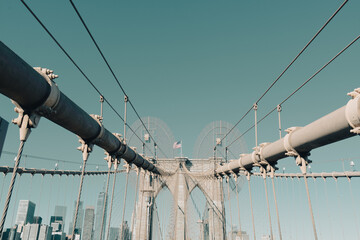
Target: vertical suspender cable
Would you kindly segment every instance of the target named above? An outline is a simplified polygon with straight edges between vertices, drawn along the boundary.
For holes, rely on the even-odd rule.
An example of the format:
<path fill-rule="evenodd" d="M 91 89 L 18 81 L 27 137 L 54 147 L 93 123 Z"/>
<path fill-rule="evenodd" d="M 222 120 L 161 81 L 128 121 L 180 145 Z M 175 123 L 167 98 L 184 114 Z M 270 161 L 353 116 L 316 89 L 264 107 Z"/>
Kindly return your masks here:
<path fill-rule="evenodd" d="M 11 198 L 15 182 L 17 174 L 17 170 L 19 165 L 23 150 L 24 144 L 25 144 L 25 140 L 21 140 L 17 156 L 15 160 L 15 164 L 14 167 L 10 184 L 6 200 L 2 216 L 0 224 L 0 234 L 2 235 L 7 214 Z"/>
<path fill-rule="evenodd" d="M 75 239 L 75 230 L 78 214 L 79 206 L 82 190 L 84 176 L 86 165 L 86 161 L 87 163 L 89 149 L 87 144 L 83 144 L 83 163 L 81 175 L 79 189 L 76 205 L 75 213 L 74 218 L 72 233 L 72 239 Z"/>
<path fill-rule="evenodd" d="M 357 211 L 353 211 L 354 216 L 355 220 L 356 226 L 357 239 L 360 239 L 359 228 L 359 223 L 357 213 Z M 352 208 L 354 209 L 356 205 L 355 204 L 354 197 L 353 193 L 352 186 L 350 178 L 348 179 L 349 185 L 350 193 L 352 201 Z"/>
<path fill-rule="evenodd" d="M 109 240 L 110 229 L 111 223 L 112 210 L 113 204 L 114 195 L 116 180 L 117 173 L 118 167 L 118 161 L 119 160 L 115 159 L 114 168 L 114 174 L 112 190 L 112 194 L 110 206 L 109 213 L 109 219 L 107 231 L 107 235 L 106 239 Z"/>
<path fill-rule="evenodd" d="M 128 98 L 125 94 L 124 97 L 124 104 L 125 102 L 124 109 L 124 143 L 126 143 L 126 133 L 127 117 L 127 106 Z"/>
<path fill-rule="evenodd" d="M 250 205 L 251 209 L 252 219 L 253 230 L 254 240 L 256 240 L 256 233 L 255 229 L 254 216 L 252 202 L 251 190 L 250 179 L 250 173 L 248 173 L 247 178 L 248 182 L 249 194 Z"/>
<path fill-rule="evenodd" d="M 100 239 L 98 240 L 102 240 L 103 239 L 104 231 L 104 227 L 106 215 L 107 200 L 109 185 L 110 176 L 112 164 L 111 159 L 113 157 L 109 156 L 107 157 L 108 163 L 108 171 L 107 178 L 106 189 L 104 197 L 104 200 L 102 216 L 102 221 L 100 233 Z"/>
<path fill-rule="evenodd" d="M 279 128 L 279 136 L 281 140 L 282 136 L 281 129 L 282 131 L 281 122 L 281 116 L 280 111 L 281 113 L 282 109 L 281 105 L 277 105 L 278 116 Z"/>
<path fill-rule="evenodd" d="M 123 230 L 124 224 L 124 219 L 126 207 L 127 188 L 128 186 L 128 180 L 130 168 L 129 164 L 127 167 L 126 173 L 127 171 L 126 176 L 125 190 L 124 199 L 123 207 L 122 218 L 120 232 L 121 236 L 120 234 L 121 238 L 119 239 L 123 239 L 124 237 L 123 233 L 124 229 Z"/>
<path fill-rule="evenodd" d="M 144 202 L 144 191 L 142 191 L 140 203 L 140 215 L 139 222 L 140 220 L 139 225 L 139 232 L 138 239 L 140 239 L 141 232 L 142 218 L 143 200 Z M 144 170 L 142 181 L 142 190 L 144 190 L 145 179 L 145 175 L 146 173 Z M 141 174 L 141 169 L 140 172 Z"/>
<path fill-rule="evenodd" d="M 242 239 L 242 231 L 241 224 L 240 211 L 239 196 L 238 187 L 238 183 L 236 183 L 236 193 L 237 201 L 238 213 L 239 229 L 240 235 L 240 239 Z M 238 179 L 237 177 L 236 181 Z"/>
<path fill-rule="evenodd" d="M 232 240 L 233 239 L 232 236 L 233 235 L 232 232 L 233 232 L 232 229 L 233 224 L 232 223 L 232 217 L 231 213 L 232 213 L 231 207 L 230 194 L 230 180 L 228 176 L 226 180 L 228 184 L 226 185 L 228 185 L 227 190 L 228 188 L 228 197 L 229 207 L 230 223 L 230 233 L 231 237 L 230 239 Z"/>
<path fill-rule="evenodd" d="M 307 177 L 305 174 L 304 179 L 304 180 L 306 188 L 307 195 L 309 206 L 310 214 L 311 214 L 313 230 L 314 234 L 314 239 L 316 240 L 318 239 L 316 230 L 315 221 L 312 208 L 310 196 L 309 191 L 307 179 Z"/>
<path fill-rule="evenodd" d="M 15 184 L 17 185 L 15 187 L 16 189 L 14 203 L 15 203 L 13 209 L 13 213 L 10 224 L 13 225 L 11 224 L 15 224 L 14 220 L 16 209 L 16 203 L 18 202 L 18 198 L 19 186 L 21 183 L 21 176 L 22 176 L 20 173 L 17 181 Z"/>
<path fill-rule="evenodd" d="M 255 146 L 258 146 L 258 141 L 257 126 L 257 113 L 258 105 L 255 103 L 253 106 L 254 111 L 255 115 Z"/>
<path fill-rule="evenodd" d="M 271 176 L 272 184 L 273 193 L 274 197 L 275 205 L 276 209 L 277 219 L 279 234 L 279 239 L 282 240 L 282 236 L 280 222 L 279 214 L 278 209 L 277 199 L 276 194 L 274 180 L 274 176 Z"/>
<path fill-rule="evenodd" d="M 271 218 L 271 216 L 269 203 L 268 194 L 266 180 L 266 173 L 264 177 L 263 176 L 264 186 L 265 192 L 267 204 L 268 215 L 269 219 L 270 234 L 271 240 L 275 239 L 273 237 L 272 225 Z"/>
<path fill-rule="evenodd" d="M 138 184 L 140 176 L 140 169 L 137 169 L 137 176 L 136 185 L 135 192 L 134 203 L 133 216 L 131 224 L 131 235 L 133 232 L 134 226 L 134 222 L 136 218 L 136 207 L 138 188 Z"/>

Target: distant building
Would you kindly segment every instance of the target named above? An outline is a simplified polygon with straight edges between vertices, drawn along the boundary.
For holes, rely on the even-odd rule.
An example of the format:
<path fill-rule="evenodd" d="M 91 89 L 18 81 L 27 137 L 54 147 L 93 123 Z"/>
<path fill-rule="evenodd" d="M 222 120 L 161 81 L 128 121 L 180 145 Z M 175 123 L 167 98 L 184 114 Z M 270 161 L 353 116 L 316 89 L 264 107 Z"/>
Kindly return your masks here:
<path fill-rule="evenodd" d="M 105 216 L 103 226 L 103 233 L 101 239 L 104 239 L 106 222 L 106 218 L 107 214 L 106 215 L 107 205 L 107 201 L 106 204 L 105 201 L 105 192 L 100 192 L 98 196 L 97 205 L 96 211 L 95 222 L 94 240 L 99 240 L 100 238 L 101 229 L 102 225 L 102 221 L 104 206 L 104 202 L 105 204 L 105 211 Z"/>
<path fill-rule="evenodd" d="M 1 156 L 2 149 L 4 144 L 7 131 L 8 127 L 8 122 L 3 119 L 0 116 L 0 158 Z"/>
<path fill-rule="evenodd" d="M 38 224 L 31 224 L 27 223 L 23 228 L 22 240 L 37 240 L 39 235 L 40 225 Z"/>
<path fill-rule="evenodd" d="M 24 225 L 28 223 L 33 223 L 34 218 L 35 206 L 36 206 L 35 203 L 32 202 L 28 200 L 20 200 L 19 203 L 15 224 L 18 225 Z"/>
<path fill-rule="evenodd" d="M 119 237 L 120 229 L 116 227 L 111 227 L 110 230 L 109 235 L 109 239 L 107 240 L 119 240 Z"/>
<path fill-rule="evenodd" d="M 120 228 L 120 234 L 119 239 L 122 240 L 130 240 L 130 231 L 129 226 L 127 221 L 124 221 L 122 228 L 121 230 Z"/>
<path fill-rule="evenodd" d="M 34 216 L 33 221 L 33 223 L 38 224 L 42 224 L 42 217 L 38 216 Z"/>
<path fill-rule="evenodd" d="M 5 236 L 1 239 L 6 240 L 4 239 L 11 240 L 20 240 L 20 236 L 21 232 L 22 231 L 19 232 L 17 228 L 18 228 L 16 224 L 15 227 L 14 227 L 10 229 L 8 230 L 10 230 L 7 237 L 5 238 L 4 238 Z M 21 229 L 21 228 L 20 226 L 20 231 Z"/>
<path fill-rule="evenodd" d="M 50 219 L 50 226 L 52 227 L 52 231 L 55 232 L 62 232 L 63 230 L 63 217 L 61 216 L 51 216 Z"/>
<path fill-rule="evenodd" d="M 92 206 L 88 206 L 85 210 L 84 224 L 83 229 L 82 240 L 92 240 L 93 238 L 93 232 L 95 213 L 95 208 Z"/>
<path fill-rule="evenodd" d="M 52 239 L 50 240 L 66 240 L 67 238 L 66 239 L 66 234 L 63 232 L 52 232 Z"/>
<path fill-rule="evenodd" d="M 84 215 L 83 202 L 81 201 L 80 200 L 79 205 L 77 219 L 75 226 L 75 233 L 81 235 L 82 231 L 83 219 Z M 70 224 L 69 229 L 69 234 L 71 235 L 73 231 L 73 226 L 75 213 L 76 207 L 77 202 L 75 200 L 74 205 L 73 220 Z"/>
<path fill-rule="evenodd" d="M 39 233 L 38 240 L 51 240 L 52 234 L 52 227 L 45 225 L 41 225 L 40 228 Z"/>
<path fill-rule="evenodd" d="M 64 231 L 66 223 L 66 215 L 67 207 L 65 206 L 56 205 L 55 208 L 54 212 L 54 216 L 61 216 L 62 218 L 63 223 L 62 226 L 62 231 Z"/>

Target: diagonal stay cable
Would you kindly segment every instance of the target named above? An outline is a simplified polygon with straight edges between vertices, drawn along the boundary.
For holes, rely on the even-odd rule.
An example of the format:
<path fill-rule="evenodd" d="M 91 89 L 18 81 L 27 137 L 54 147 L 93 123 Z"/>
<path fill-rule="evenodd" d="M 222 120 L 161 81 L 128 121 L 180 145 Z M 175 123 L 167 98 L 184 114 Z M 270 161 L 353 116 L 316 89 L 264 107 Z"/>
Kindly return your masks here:
<path fill-rule="evenodd" d="M 338 13 L 348 1 L 349 0 L 345 0 L 342 4 L 332 15 L 326 22 L 317 32 L 305 46 L 290 63 L 283 71 L 272 83 L 267 89 L 260 97 L 255 103 L 256 104 L 258 104 L 260 101 L 269 91 L 276 83 L 285 73 L 293 64 L 307 48 L 323 30 Z M 221 140 L 222 142 L 233 130 L 249 113 L 253 108 L 253 106 L 250 107 L 250 108 L 240 119 L 228 132 Z"/>
<path fill-rule="evenodd" d="M 25 0 L 20 0 L 23 4 L 32 15 L 43 28 L 58 46 L 73 64 L 85 78 L 95 90 L 99 95 L 103 96 L 104 100 L 110 107 L 120 119 L 124 122 L 123 118 L 116 110 L 111 104 L 100 91 L 93 83 L 89 78 L 79 66 L 68 53 L 57 40 L 42 22 L 32 10 L 24 1 Z M 137 137 L 142 143 L 144 143 L 140 137 L 135 133 L 131 127 L 127 124 L 129 128 Z M 149 150 L 152 152 L 150 148 Z"/>
<path fill-rule="evenodd" d="M 339 56 L 344 52 L 352 45 L 357 41 L 360 39 L 360 35 L 357 36 L 357 37 L 344 48 L 330 60 L 317 71 L 309 78 L 304 82 L 296 89 L 275 107 L 271 110 L 262 118 L 258 121 L 257 120 L 257 124 L 258 124 L 266 118 L 273 112 L 276 110 L 278 105 L 280 105 L 280 106 L 286 102 L 288 100 L 302 88 L 308 83 L 317 75 L 330 64 Z M 243 136 L 248 132 L 255 127 L 255 124 L 249 128 L 242 134 L 227 146 L 228 147 L 229 147 Z"/>
<path fill-rule="evenodd" d="M 123 93 L 128 99 L 128 101 L 138 118 L 141 122 L 147 132 L 152 140 L 153 140 L 155 146 L 158 146 L 159 150 L 164 154 L 166 158 L 168 158 L 166 155 L 158 145 L 155 140 L 150 133 L 140 116 L 134 106 L 132 102 L 126 93 L 124 89 L 107 60 L 105 56 L 97 43 L 95 39 L 90 31 L 81 15 L 75 5 L 72 0 L 69 0 L 72 6 L 76 13 L 86 30 L 93 42 L 101 56 L 111 73 L 115 80 L 117 84 L 120 88 Z"/>

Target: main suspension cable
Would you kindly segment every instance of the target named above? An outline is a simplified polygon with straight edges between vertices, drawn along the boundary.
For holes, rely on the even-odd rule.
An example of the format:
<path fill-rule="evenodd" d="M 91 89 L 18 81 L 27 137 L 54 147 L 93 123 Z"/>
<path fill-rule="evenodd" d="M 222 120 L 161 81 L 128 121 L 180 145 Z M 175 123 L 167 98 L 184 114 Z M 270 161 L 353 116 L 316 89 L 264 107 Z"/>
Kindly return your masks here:
<path fill-rule="evenodd" d="M 81 15 L 75 5 L 72 0 L 69 0 L 72 6 L 76 13 L 86 30 L 93 42 L 101 56 L 111 73 L 115 80 L 117 84 L 118 85 L 125 96 L 125 97 L 129 103 L 135 113 L 149 135 L 152 140 L 153 140 L 154 144 L 158 145 L 157 144 L 155 140 L 150 133 L 140 116 L 134 106 L 132 102 L 126 93 L 124 89 L 107 60 L 105 56 L 99 46 L 95 39 L 90 31 Z M 164 157 L 168 158 L 164 152 L 161 152 L 166 156 Z M 160 151 L 162 151 L 160 147 L 159 146 Z M 126 120 L 125 123 L 126 125 Z"/>
<path fill-rule="evenodd" d="M 333 14 L 326 22 L 317 32 L 305 46 L 290 63 L 283 71 L 272 83 L 267 89 L 258 99 L 254 104 L 258 104 L 261 100 L 277 82 L 293 64 L 308 47 L 323 30 L 338 13 L 348 1 L 349 0 L 345 0 L 342 4 Z M 222 142 L 233 130 L 249 113 L 252 109 L 253 107 L 252 105 L 249 109 L 240 119 L 228 132 L 221 140 Z"/>
<path fill-rule="evenodd" d="M 104 100 L 110 107 L 120 119 L 124 122 L 123 118 L 107 99 L 94 84 L 79 66 L 57 40 L 42 22 L 32 10 L 24 1 L 25 0 L 21 0 L 22 3 L 42 27 L 48 34 L 73 64 L 85 78 L 98 94 L 102 96 Z M 129 128 L 140 141 L 143 142 L 142 140 L 136 133 L 129 125 L 127 125 Z"/>
<path fill-rule="evenodd" d="M 266 118 L 273 112 L 278 109 L 278 106 L 281 106 L 287 101 L 296 93 L 301 89 L 307 84 L 316 76 L 330 64 L 338 57 L 343 53 L 352 45 L 357 41 L 359 40 L 360 36 L 359 34 L 353 41 L 352 41 L 344 48 L 338 53 L 330 60 L 317 71 L 309 78 L 304 82 L 296 89 L 282 101 L 276 106 L 272 109 L 262 118 L 258 121 L 257 120 L 257 124 L 258 124 Z M 234 143 L 247 133 L 249 131 L 255 127 L 255 124 L 248 129 L 241 135 L 233 141 L 227 146 L 228 148 Z"/>

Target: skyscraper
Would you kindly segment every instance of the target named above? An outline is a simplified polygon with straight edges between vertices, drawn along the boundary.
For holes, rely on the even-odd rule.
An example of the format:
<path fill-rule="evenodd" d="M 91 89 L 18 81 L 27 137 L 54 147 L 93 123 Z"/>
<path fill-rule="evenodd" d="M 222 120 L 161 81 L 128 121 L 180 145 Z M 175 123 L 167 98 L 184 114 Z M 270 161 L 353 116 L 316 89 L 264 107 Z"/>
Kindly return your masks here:
<path fill-rule="evenodd" d="M 93 206 L 87 206 L 85 210 L 84 224 L 83 229 L 82 240 L 92 240 L 93 238 L 93 230 L 94 224 L 95 210 Z"/>
<path fill-rule="evenodd" d="M 19 203 L 15 224 L 18 225 L 24 225 L 28 223 L 33 223 L 35 208 L 36 204 L 28 200 L 20 200 Z"/>
<path fill-rule="evenodd" d="M 105 192 L 100 192 L 98 197 L 97 204 L 95 224 L 94 239 L 95 240 L 100 240 L 101 229 L 102 225 L 102 220 L 104 207 L 105 197 Z M 106 213 L 107 206 L 107 202 L 106 200 L 105 207 L 105 215 L 103 227 L 103 233 L 101 239 L 104 240 L 105 230 L 106 222 L 106 218 L 107 214 Z"/>
<path fill-rule="evenodd" d="M 61 216 L 62 218 L 63 223 L 62 230 L 66 229 L 65 228 L 66 220 L 65 216 L 66 218 L 66 213 L 67 209 L 66 206 L 62 206 L 56 205 L 55 208 L 54 212 L 54 216 Z"/>
<path fill-rule="evenodd" d="M 81 201 L 80 200 L 79 205 L 77 219 L 75 226 L 75 233 L 77 233 L 81 235 L 83 222 L 84 211 L 83 206 L 83 202 Z M 69 234 L 72 234 L 74 218 L 75 215 L 76 205 L 77 202 L 75 200 L 74 205 L 73 220 L 70 224 L 69 229 Z"/>
<path fill-rule="evenodd" d="M 51 240 L 52 232 L 52 227 L 50 227 L 46 225 L 41 225 L 40 228 L 39 233 L 38 240 Z"/>

